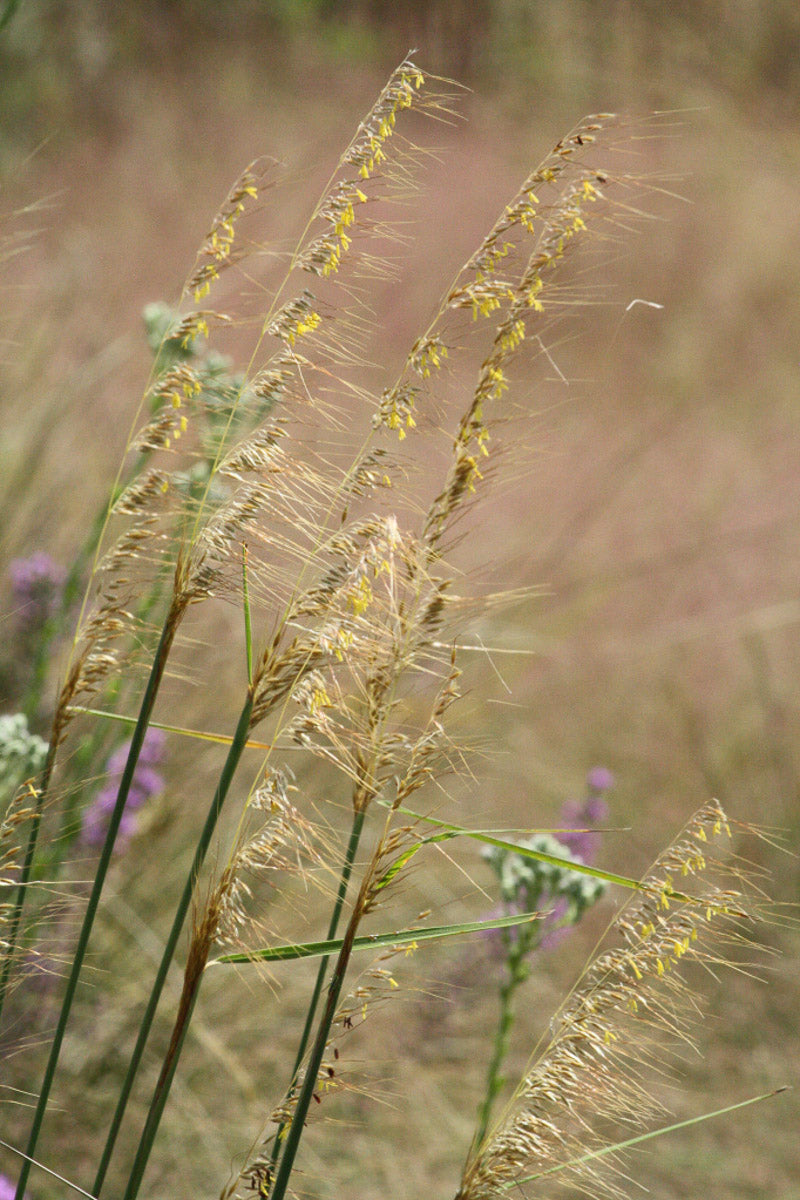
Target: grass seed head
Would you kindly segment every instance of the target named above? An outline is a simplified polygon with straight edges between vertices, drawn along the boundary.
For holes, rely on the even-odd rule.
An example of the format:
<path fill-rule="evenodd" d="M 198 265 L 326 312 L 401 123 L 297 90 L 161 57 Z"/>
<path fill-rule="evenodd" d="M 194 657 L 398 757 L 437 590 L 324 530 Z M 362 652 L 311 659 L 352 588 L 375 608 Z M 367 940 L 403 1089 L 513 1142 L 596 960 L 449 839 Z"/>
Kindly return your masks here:
<path fill-rule="evenodd" d="M 690 1028 L 699 1013 L 694 991 L 685 983 L 685 969 L 691 962 L 718 967 L 725 964 L 724 948 L 747 940 L 747 925 L 759 917 L 761 898 L 744 872 L 725 855 L 731 827 L 722 808 L 714 801 L 700 809 L 676 841 L 654 865 L 637 896 L 625 906 L 611 928 L 620 944 L 596 956 L 553 1022 L 550 1039 L 530 1067 L 502 1123 L 472 1155 L 459 1190 L 459 1200 L 486 1200 L 508 1186 L 547 1175 L 549 1188 L 584 1188 L 599 1196 L 618 1196 L 621 1155 L 585 1157 L 614 1143 L 614 1130 L 622 1141 L 664 1109 L 647 1085 L 647 1072 L 690 1042 Z"/>

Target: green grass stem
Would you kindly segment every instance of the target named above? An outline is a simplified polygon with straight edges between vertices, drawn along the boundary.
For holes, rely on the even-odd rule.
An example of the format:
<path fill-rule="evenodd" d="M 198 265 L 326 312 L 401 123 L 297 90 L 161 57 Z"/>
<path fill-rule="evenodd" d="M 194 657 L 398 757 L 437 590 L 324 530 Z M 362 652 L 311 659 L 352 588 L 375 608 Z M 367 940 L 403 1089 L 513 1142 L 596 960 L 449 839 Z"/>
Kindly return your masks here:
<path fill-rule="evenodd" d="M 299 1092 L 295 1109 L 280 1159 L 270 1200 L 284 1200 L 312 1097 L 316 1088 L 318 1075 L 335 1015 L 351 954 L 359 916 L 358 912 L 354 912 L 340 950 L 329 987 L 327 1000 L 307 1066 L 304 1080 Z"/>
<path fill-rule="evenodd" d="M 171 960 L 192 896 L 197 875 L 203 861 L 220 813 L 246 744 L 253 704 L 253 690 L 249 687 L 246 702 L 241 712 L 234 737 L 228 752 L 179 905 L 142 1024 L 95 1182 L 95 1195 L 99 1195 L 119 1128 Z M 151 1103 L 125 1193 L 125 1200 L 133 1200 L 138 1191 L 169 1093 L 202 978 L 201 969 L 194 978 L 192 994 L 180 1005 L 172 1038 Z"/>
<path fill-rule="evenodd" d="M 477 1149 L 486 1139 L 493 1106 L 503 1087 L 505 1080 L 502 1069 L 509 1050 L 511 1029 L 514 1021 L 513 998 L 518 987 L 529 978 L 530 968 L 527 959 L 538 943 L 531 944 L 520 936 L 513 942 L 506 935 L 506 975 L 499 987 L 500 1008 L 490 1063 L 488 1068 L 485 1094 L 478 1111 L 478 1121 L 473 1146 Z"/>
<path fill-rule="evenodd" d="M 340 948 L 340 943 L 334 942 L 366 814 L 364 809 L 354 812 L 353 821 L 343 864 L 336 898 L 330 919 L 326 943 L 328 949 L 324 951 L 319 967 L 291 1075 L 291 1081 L 287 1093 L 287 1099 L 291 1099 L 295 1091 L 298 1074 L 310 1037 L 331 954 Z M 275 1167 L 280 1153 L 281 1139 L 286 1124 L 281 1123 L 278 1127 L 272 1149 L 272 1166 Z"/>
<path fill-rule="evenodd" d="M 92 1193 L 99 1197 L 130 1095 L 146 1044 L 159 1001 L 192 898 L 196 880 L 201 869 L 249 731 L 253 699 L 250 691 L 238 722 L 234 737 L 196 848 L 192 864 L 179 901 L 148 1002 L 140 1023 L 139 1031 L 98 1168 Z"/>
<path fill-rule="evenodd" d="M 248 556 L 247 544 L 242 544 L 242 551 L 243 610 L 244 612 L 245 640 L 248 686 L 252 685 L 253 677 L 253 653 L 251 613 L 247 570 Z"/>
<path fill-rule="evenodd" d="M 199 992 L 199 981 L 202 977 L 202 972 L 185 1006 L 181 1005 L 172 1040 L 157 1083 L 134 1162 L 124 1195 L 123 1200 L 134 1200 L 138 1193 L 166 1104 Z"/>
<path fill-rule="evenodd" d="M 17 1188 L 15 1200 L 23 1200 L 31 1165 L 44 1118 L 65 1032 L 104 883 L 113 853 L 115 841 L 154 705 L 177 627 L 174 613 L 171 609 L 166 618 L 155 655 L 115 802 L 73 958 L 37 1104 L 35 1109 L 24 1161 Z"/>

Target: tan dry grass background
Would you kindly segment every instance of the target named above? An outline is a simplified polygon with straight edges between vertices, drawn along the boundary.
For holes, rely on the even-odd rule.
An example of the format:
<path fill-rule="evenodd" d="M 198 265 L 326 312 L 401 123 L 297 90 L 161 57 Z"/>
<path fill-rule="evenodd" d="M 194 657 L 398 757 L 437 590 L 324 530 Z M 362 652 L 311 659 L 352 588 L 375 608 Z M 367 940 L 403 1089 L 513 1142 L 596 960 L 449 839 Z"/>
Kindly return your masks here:
<path fill-rule="evenodd" d="M 602 865 L 636 872 L 711 793 L 740 817 L 782 827 L 797 853 L 800 782 L 799 629 L 800 505 L 798 370 L 800 144 L 796 137 L 797 86 L 720 65 L 726 25 L 661 29 L 656 5 L 647 36 L 629 37 L 620 5 L 600 56 L 584 22 L 592 15 L 575 3 L 550 22 L 547 44 L 466 55 L 478 70 L 463 126 L 441 129 L 441 160 L 432 164 L 412 231 L 417 240 L 401 283 L 377 297 L 379 321 L 391 315 L 392 339 L 380 347 L 396 363 L 451 275 L 526 171 L 587 110 L 683 109 L 666 136 L 641 146 L 642 168 L 686 200 L 664 198 L 651 208 L 658 217 L 612 252 L 608 267 L 610 306 L 579 317 L 580 340 L 551 351 L 571 383 L 530 381 L 529 403 L 542 412 L 523 475 L 480 515 L 484 536 L 477 562 L 468 537 L 458 555 L 486 591 L 524 585 L 545 591 L 469 631 L 489 644 L 527 652 L 469 669 L 476 686 L 467 736 L 480 742 L 480 786 L 462 785 L 464 815 L 479 824 L 548 826 L 595 762 L 614 770 L 613 822 L 630 830 L 606 838 Z M 140 19 L 117 24 L 83 4 L 60 48 L 12 58 L 19 86 L 5 91 L 3 209 L 47 198 L 34 247 L 5 270 L 13 349 L 3 353 L 2 438 L 3 558 L 45 549 L 67 562 L 113 474 L 149 365 L 138 316 L 144 303 L 176 294 L 215 207 L 245 163 L 258 153 L 285 156 L 297 173 L 286 209 L 275 210 L 275 237 L 294 231 L 350 132 L 405 48 L 344 19 L 275 36 L 268 28 L 206 25 L 181 8 L 168 20 L 143 4 Z M 479 945 L 413 963 L 420 992 L 375 1016 L 361 1035 L 377 1103 L 358 1100 L 313 1138 L 304 1164 L 318 1195 L 451 1194 L 483 1078 L 495 1000 L 475 986 L 486 965 Z M 285 986 L 288 970 L 278 981 L 283 1015 L 268 1044 L 254 1044 L 221 983 L 210 982 L 186 1074 L 175 1095 L 151 1194 L 213 1194 L 246 1136 L 219 1118 L 214 1079 L 231 1078 L 237 1115 L 253 1121 L 281 1086 L 305 989 Z M 675 1100 L 679 1117 L 792 1080 L 797 1071 L 797 941 L 774 932 L 786 955 L 760 989 L 745 979 L 714 983 L 702 1038 L 706 1058 L 686 1063 L 688 1094 Z M 732 1117 L 658 1144 L 640 1163 L 640 1177 L 659 1196 L 800 1197 L 796 1100 L 789 1095 L 740 1121 Z M 159 927 L 159 884 L 140 844 L 119 874 L 136 886 L 109 906 L 104 936 L 121 959 L 131 938 L 145 948 Z M 118 1036 L 111 1010 L 98 1003 L 81 1017 L 69 1062 L 86 1108 L 70 1117 L 77 1129 L 104 1109 L 104 1057 Z M 591 943 L 589 931 L 569 951 L 544 960 L 514 1038 L 518 1067 Z M 469 885 L 442 860 L 425 892 L 404 898 L 411 915 L 424 904 L 455 920 Z M 779 900 L 797 900 L 797 859 L 763 851 Z M 440 71 L 448 49 L 434 29 L 432 53 L 420 38 L 420 64 Z M 215 699 L 199 694 L 187 724 L 214 724 Z M 176 779 L 191 764 L 202 782 L 208 752 L 172 764 Z M 68 1174 L 82 1159 L 67 1135 L 61 1148 Z M 485 547 L 499 546 L 514 568 L 496 567 Z M 336 1153 L 344 1129 L 352 1155 Z"/>

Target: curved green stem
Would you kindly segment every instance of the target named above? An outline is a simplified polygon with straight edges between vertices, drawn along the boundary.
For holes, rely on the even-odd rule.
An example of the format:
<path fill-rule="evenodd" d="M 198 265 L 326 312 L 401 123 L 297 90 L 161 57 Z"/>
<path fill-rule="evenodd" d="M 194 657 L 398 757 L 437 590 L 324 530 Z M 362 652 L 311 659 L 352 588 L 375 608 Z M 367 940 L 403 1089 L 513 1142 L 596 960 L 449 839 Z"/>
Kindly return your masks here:
<path fill-rule="evenodd" d="M 365 810 L 354 812 L 353 822 L 341 874 L 337 895 L 328 929 L 327 940 L 333 940 L 336 936 L 339 921 L 349 882 L 365 818 Z M 290 1100 L 294 1094 L 298 1075 L 306 1050 L 310 1036 L 330 957 L 325 955 L 321 960 L 291 1076 L 291 1080 L 286 1099 Z M 286 1123 L 282 1123 L 278 1127 L 272 1149 L 271 1164 L 274 1171 L 280 1152 L 282 1135 Z"/>
<path fill-rule="evenodd" d="M 514 1019 L 513 998 L 517 989 L 530 975 L 527 957 L 536 945 L 519 930 L 511 931 L 505 930 L 503 936 L 507 949 L 507 977 L 499 987 L 500 1011 L 495 1036 L 492 1056 L 487 1075 L 486 1093 L 478 1111 L 478 1124 L 473 1142 L 475 1149 L 485 1141 L 490 1121 L 493 1105 L 505 1082 L 502 1069 L 509 1048 L 510 1034 Z"/>

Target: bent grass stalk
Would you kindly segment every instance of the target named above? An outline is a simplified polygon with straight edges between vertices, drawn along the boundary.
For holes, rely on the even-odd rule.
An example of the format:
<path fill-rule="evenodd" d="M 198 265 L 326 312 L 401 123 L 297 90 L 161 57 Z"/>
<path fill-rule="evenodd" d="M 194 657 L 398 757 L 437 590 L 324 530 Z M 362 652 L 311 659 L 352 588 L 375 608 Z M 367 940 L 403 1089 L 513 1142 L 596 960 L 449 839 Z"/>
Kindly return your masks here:
<path fill-rule="evenodd" d="M 608 929 L 616 944 L 598 951 L 551 1023 L 551 1036 L 534 1055 L 502 1118 L 482 1141 L 472 1144 L 457 1200 L 482 1200 L 539 1175 L 556 1175 L 567 1186 L 593 1190 L 598 1197 L 619 1195 L 614 1173 L 601 1170 L 606 1157 L 618 1171 L 620 1151 L 636 1139 L 610 1137 L 607 1130 L 641 1128 L 664 1108 L 647 1089 L 645 1068 L 661 1068 L 670 1045 L 692 1044 L 689 1026 L 700 1014 L 683 976 L 684 966 L 693 961 L 715 968 L 726 962 L 718 947 L 748 941 L 745 925 L 758 919 L 763 902 L 744 870 L 724 858 L 724 839 L 731 838 L 731 826 L 721 806 L 713 801 L 699 810 L 643 880 L 643 889 L 626 904 Z M 676 899 L 673 878 L 678 874 L 693 886 Z"/>
<path fill-rule="evenodd" d="M 461 420 L 454 444 L 452 461 L 444 486 L 423 520 L 420 542 L 420 555 L 425 573 L 438 556 L 438 548 L 450 521 L 466 494 L 474 491 L 476 480 L 481 478 L 471 447 L 473 440 L 484 454 L 487 434 L 481 405 L 484 399 L 498 399 L 504 380 L 502 365 L 522 341 L 520 307 L 515 307 L 496 335 L 492 353 L 483 365 L 475 395 Z M 293 1168 L 340 995 L 360 920 L 367 908 L 367 898 L 375 884 L 374 871 L 383 851 L 380 844 L 364 880 L 345 935 L 328 989 L 328 996 L 285 1143 L 279 1159 L 272 1195 L 273 1200 L 283 1200 Z M 419 574 L 411 586 L 414 601 L 408 615 L 401 609 L 401 621 L 410 642 L 420 644 L 420 632 L 416 630 L 414 604 L 420 601 Z M 423 351 L 418 342 L 412 354 L 425 365 L 441 362 L 441 348 L 428 337 Z M 397 404 L 399 386 L 395 385 L 393 398 L 386 408 L 388 428 L 401 428 Z M 415 423 L 409 407 L 403 413 L 407 427 Z M 529 293 L 530 264 L 522 275 Z M 381 793 L 377 788 L 368 800 Z M 530 308 L 527 293 L 523 303 Z M 513 291 L 507 288 L 507 292 L 515 299 Z"/>
<path fill-rule="evenodd" d="M 193 972 L 190 980 L 187 974 L 188 996 L 182 1007 L 177 1021 L 172 1043 L 159 1080 L 137 1154 L 126 1195 L 129 1200 L 138 1190 L 152 1146 L 183 1042 L 185 1027 L 180 1027 L 181 1021 L 188 1025 L 203 971 Z M 352 866 L 352 858 L 355 854 L 363 818 L 354 821 L 354 828 L 343 869 L 339 898 L 332 917 L 330 936 L 334 936 L 338 923 L 338 917 Z M 134 1057 L 133 1071 L 129 1075 L 123 1090 L 123 1094 L 112 1131 L 112 1137 L 103 1158 L 101 1173 L 105 1171 L 110 1153 L 111 1145 L 118 1129 L 132 1082 L 132 1075 L 138 1066 L 147 1030 L 143 1030 Z M 263 323 L 256 348 L 251 359 L 251 368 L 260 345 L 270 328 L 278 296 Z M 252 661 L 250 651 L 250 607 L 246 599 L 245 606 L 245 615 L 248 649 L 248 671 L 252 672 Z M 313 1022 L 314 1010 L 324 974 L 323 965 L 307 1019 L 309 1030 Z M 290 338 L 292 343 L 301 332 L 307 332 L 299 321 L 291 329 Z M 328 192 L 316 209 L 301 238 L 302 243 L 311 224 L 321 209 Z M 287 607 L 287 612 L 291 611 L 292 603 L 301 587 L 302 571 L 296 584 L 294 594 Z M 380 109 L 384 101 L 383 97 L 391 97 L 391 82 L 376 105 L 376 110 Z M 148 1007 L 148 1015 L 150 1019 L 146 1022 L 148 1030 L 157 999 L 155 996 Z M 335 493 L 325 519 L 322 523 L 323 530 L 336 503 Z M 342 157 L 337 172 L 348 155 L 353 152 L 355 141 Z M 295 252 L 286 280 L 301 252 L 299 247 Z M 214 466 L 220 470 L 223 461 L 218 453 Z M 262 705 L 254 719 L 261 719 L 265 711 Z M 248 714 L 253 712 L 253 696 L 248 701 Z M 396 74 L 402 78 L 406 68 L 404 63 Z M 237 748 L 236 762 L 244 746 L 243 741 Z M 301 1048 L 298 1054 L 298 1060 L 302 1058 L 304 1049 L 301 1038 Z M 363 456 L 363 447 L 356 459 L 356 464 Z M 262 671 L 266 673 L 266 658 L 262 664 Z M 408 92 L 403 92 L 409 99 L 409 106 L 412 98 Z M 205 288 L 207 282 L 204 278 L 200 288 Z M 247 584 L 247 576 L 245 571 L 244 580 L 245 589 Z M 309 331 L 313 331 L 316 325 L 309 325 Z M 421 77 L 417 83 L 417 90 L 421 84 Z M 317 545 L 311 561 L 319 549 Z M 342 245 L 345 239 L 341 233 Z M 97 1179 L 102 1182 L 100 1173 Z M 347 482 L 347 475 L 342 490 Z M 166 966 L 162 972 L 166 974 Z"/>
<path fill-rule="evenodd" d="M 209 570 L 202 554 L 200 561 L 184 582 L 194 586 L 195 596 L 185 589 L 175 595 L 164 628 L 132 744 L 109 831 L 79 941 L 33 1122 L 27 1153 L 32 1159 L 38 1139 L 73 998 L 117 830 L 138 757 L 177 626 L 189 601 L 198 598 L 208 587 Z M 219 274 L 220 266 L 229 262 L 233 240 L 233 220 L 243 212 L 245 198 L 256 194 L 248 171 L 242 185 L 237 185 L 213 227 L 203 251 L 207 261 L 195 271 L 184 292 L 193 291 L 195 302 L 203 297 Z M 388 104 L 392 121 L 397 107 L 411 107 L 415 97 L 407 81 L 408 69 L 416 73 L 416 90 L 420 88 L 423 77 L 403 63 L 390 81 L 375 108 Z M 211 482 L 223 463 L 225 445 L 233 425 L 236 407 L 243 395 L 243 384 L 229 413 L 194 520 L 189 546 L 195 546 L 199 538 L 201 517 L 209 498 Z M 62 727 L 67 721 L 79 670 L 74 667 L 68 674 L 68 682 L 63 691 L 54 722 L 50 771 L 54 765 L 55 755 L 63 735 Z M 301 254 L 305 235 L 305 230 L 282 284 L 277 290 L 273 304 L 264 320 L 250 362 L 251 371 L 261 345 L 274 324 L 273 316 L 281 292 Z M 184 338 L 207 331 L 209 313 L 197 312 L 181 321 L 180 330 Z M 159 419 L 144 432 L 146 447 L 169 447 L 169 438 L 162 433 L 165 423 Z M 37 802 L 37 812 L 32 824 L 26 860 L 29 869 L 32 862 L 46 787 L 41 787 Z M 291 318 L 288 326 L 279 331 L 293 346 L 297 337 L 314 330 L 317 325 Z M 15 937 L 19 926 L 27 881 L 26 875 L 18 888 L 18 902 L 12 925 Z M 350 244 L 345 234 L 340 230 L 336 266 Z M 3 983 L 4 992 L 13 950 L 13 943 L 7 952 Z M 154 493 L 149 481 L 146 477 L 139 491 L 144 498 Z M 26 1163 L 17 1196 L 22 1197 L 30 1166 Z M 324 194 L 306 229 L 322 210 L 327 198 Z M 90 635 L 98 630 L 100 621 L 88 622 Z M 362 177 L 366 179 L 376 170 L 373 161 Z M 356 138 L 346 153 L 352 156 L 358 149 Z M 105 530 L 112 511 L 110 502 L 103 525 Z M 79 622 L 80 632 L 88 593 L 88 586 Z M 112 495 L 119 493 L 121 468 Z M 171 330 L 164 334 L 163 343 L 176 332 Z M 177 427 L 170 420 L 165 427 L 171 431 Z M 80 636 L 77 632 L 73 644 L 73 654 Z M 135 485 L 127 491 L 138 495 Z M 194 385 L 184 384 L 184 392 Z M 210 579 L 216 575 L 212 565 Z M 99 553 L 95 552 L 95 570 Z M 124 491 L 121 498 L 128 499 Z"/>
<path fill-rule="evenodd" d="M 53 717 L 48 758 L 36 789 L 36 800 L 16 902 L 5 947 L 5 958 L 0 986 L 0 1016 L 2 1012 L 20 927 L 27 886 L 33 865 L 42 815 L 59 751 L 69 723 L 76 710 L 75 697 L 84 689 L 91 694 L 112 664 L 110 656 L 103 662 L 104 643 L 122 627 L 121 616 L 127 621 L 129 615 L 113 603 L 113 586 L 109 591 L 96 616 L 85 620 L 90 594 L 99 571 L 101 547 L 113 513 L 124 495 L 124 457 L 113 485 L 107 506 L 99 513 L 68 577 L 65 604 L 78 591 L 80 576 L 86 561 L 93 560 L 90 577 L 86 585 L 65 671 L 65 680 Z M 156 652 L 142 708 L 147 704 L 152 712 L 171 646 L 189 597 L 180 595 L 175 590 Z M 125 773 L 115 807 L 114 836 L 116 832 L 146 731 L 146 721 L 140 736 L 132 741 Z M 131 424 L 127 445 L 131 448 L 147 395 L 153 383 L 157 354 L 147 387 Z M 141 451 L 130 476 L 135 480 L 145 465 L 147 454 Z M 87 911 L 88 925 L 81 935 L 88 942 L 96 904 Z M 181 564 L 179 551 L 175 566 L 176 585 Z M 78 656 L 78 648 L 82 635 L 88 644 Z M 170 331 L 165 331 L 159 350 L 166 344 Z M 100 652 L 93 654 L 93 642 Z M 66 1002 L 69 1010 L 71 999 Z"/>

